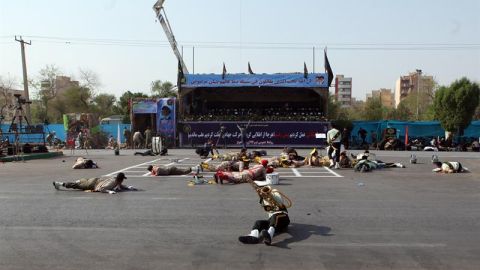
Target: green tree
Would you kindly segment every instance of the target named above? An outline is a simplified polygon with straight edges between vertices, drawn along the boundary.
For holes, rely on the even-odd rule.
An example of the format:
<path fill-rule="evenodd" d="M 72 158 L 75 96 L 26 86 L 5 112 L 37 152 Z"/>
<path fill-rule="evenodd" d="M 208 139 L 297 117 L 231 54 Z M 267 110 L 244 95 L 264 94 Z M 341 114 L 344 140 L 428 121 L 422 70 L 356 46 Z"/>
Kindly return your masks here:
<path fill-rule="evenodd" d="M 347 119 L 352 120 L 363 120 L 365 102 L 361 101 L 362 102 L 356 101 L 358 102 L 354 102 L 350 107 L 346 108 L 342 108 L 342 110 L 345 110 L 345 114 L 347 115 Z"/>
<path fill-rule="evenodd" d="M 55 82 L 56 84 L 56 77 L 61 74 L 59 68 L 53 64 L 51 65 L 47 65 L 39 71 L 39 75 L 38 79 L 31 82 L 32 86 L 38 90 L 37 95 L 37 99 L 41 101 L 42 107 L 38 109 L 36 117 L 37 117 L 41 120 L 48 120 L 49 110 L 50 101 L 54 99 L 57 95 L 56 87 Z"/>
<path fill-rule="evenodd" d="M 442 126 L 446 131 L 463 133 L 463 130 L 470 124 L 476 108 L 479 104 L 480 89 L 478 84 L 471 81 L 464 77 L 459 80 L 454 81 L 449 87 L 443 86 L 438 89 L 435 95 L 433 106 L 434 106 L 435 116 L 440 122 Z"/>
<path fill-rule="evenodd" d="M 175 88 L 171 82 L 167 81 L 156 80 L 151 83 L 151 88 L 152 96 L 155 97 L 161 98 L 168 97 L 175 97 L 177 96 L 177 92 Z"/>
<path fill-rule="evenodd" d="M 89 112 L 91 108 L 92 98 L 92 93 L 89 88 L 83 87 L 71 87 L 65 91 L 62 98 L 68 106 L 68 113 Z"/>
<path fill-rule="evenodd" d="M 16 84 L 15 79 L 12 77 L 5 77 L 5 78 L 0 76 L 0 117 L 5 117 L 1 119 L 0 120 L 9 120 L 11 119 L 7 119 L 8 110 L 13 106 L 12 100 L 8 95 L 10 90 L 13 90 L 13 87 L 17 85 Z"/>
<path fill-rule="evenodd" d="M 383 118 L 384 112 L 384 108 L 379 98 L 371 98 L 367 100 L 365 104 L 365 108 L 363 114 L 363 120 L 372 121 L 382 120 Z"/>
<path fill-rule="evenodd" d="M 132 93 L 131 91 L 127 91 L 120 97 L 113 111 L 117 114 L 123 115 L 123 123 L 130 123 L 130 110 L 131 110 L 129 102 L 131 98 L 148 98 L 148 95 L 145 94 L 140 92 Z"/>
<path fill-rule="evenodd" d="M 397 108 L 396 108 L 389 111 L 388 119 L 404 121 L 414 120 L 414 116 L 412 112 L 406 104 L 403 101 L 398 104 Z"/>
<path fill-rule="evenodd" d="M 340 108 L 340 104 L 335 100 L 335 96 L 329 93 L 328 97 L 327 108 L 327 119 L 332 120 L 337 119 L 339 114 Z"/>
<path fill-rule="evenodd" d="M 108 94 L 99 94 L 93 98 L 94 110 L 98 113 L 101 118 L 109 116 L 113 114 L 114 114 L 114 110 L 115 106 L 116 98 L 114 95 Z"/>

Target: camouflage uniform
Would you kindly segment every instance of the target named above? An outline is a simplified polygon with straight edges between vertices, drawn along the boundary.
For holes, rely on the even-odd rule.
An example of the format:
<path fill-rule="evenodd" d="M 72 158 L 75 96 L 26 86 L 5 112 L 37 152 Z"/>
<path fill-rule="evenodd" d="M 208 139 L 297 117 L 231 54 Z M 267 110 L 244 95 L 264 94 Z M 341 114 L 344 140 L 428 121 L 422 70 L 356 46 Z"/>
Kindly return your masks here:
<path fill-rule="evenodd" d="M 176 175 L 183 175 L 188 174 L 193 171 L 192 170 L 190 167 L 186 168 L 178 168 L 174 166 L 153 166 L 151 173 L 153 176 L 157 176 Z"/>
<path fill-rule="evenodd" d="M 78 180 L 74 182 L 66 182 L 64 186 L 67 188 L 85 190 L 90 190 L 96 192 L 105 192 L 112 191 L 118 184 L 115 177 L 102 177 L 98 178 L 83 178 Z M 120 185 L 122 189 L 127 189 L 127 186 Z"/>
<path fill-rule="evenodd" d="M 228 181 L 236 184 L 240 183 L 244 183 L 251 180 L 265 180 L 266 176 L 266 168 L 262 165 L 256 165 L 251 168 L 252 169 L 247 169 L 240 172 L 217 172 L 218 178 L 219 176 L 222 180 L 226 180 Z"/>

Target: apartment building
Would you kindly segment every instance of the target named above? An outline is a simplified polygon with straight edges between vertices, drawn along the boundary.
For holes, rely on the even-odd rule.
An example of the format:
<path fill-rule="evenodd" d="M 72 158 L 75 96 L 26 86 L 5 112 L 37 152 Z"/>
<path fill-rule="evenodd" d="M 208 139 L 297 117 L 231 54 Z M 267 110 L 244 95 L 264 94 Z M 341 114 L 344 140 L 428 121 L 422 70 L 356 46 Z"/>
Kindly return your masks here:
<path fill-rule="evenodd" d="M 372 98 L 376 98 L 380 100 L 382 104 L 383 107 L 392 108 L 393 108 L 394 104 L 394 97 L 393 93 L 391 89 L 382 88 L 378 90 L 372 90 L 371 93 L 367 93 L 366 98 L 367 101 Z"/>
<path fill-rule="evenodd" d="M 343 75 L 337 75 L 335 81 L 335 98 L 337 102 L 341 104 L 341 107 L 350 107 L 352 104 L 352 78 L 350 77 L 346 77 Z"/>
<path fill-rule="evenodd" d="M 401 77 L 396 81 L 395 92 L 395 98 L 394 96 L 395 104 L 395 108 L 398 107 L 399 103 L 413 93 L 419 93 L 422 97 L 422 102 L 426 102 L 428 103 L 432 102 L 434 83 L 433 76 L 423 76 L 421 70 L 417 70 L 417 72 L 412 72 L 407 75 Z"/>

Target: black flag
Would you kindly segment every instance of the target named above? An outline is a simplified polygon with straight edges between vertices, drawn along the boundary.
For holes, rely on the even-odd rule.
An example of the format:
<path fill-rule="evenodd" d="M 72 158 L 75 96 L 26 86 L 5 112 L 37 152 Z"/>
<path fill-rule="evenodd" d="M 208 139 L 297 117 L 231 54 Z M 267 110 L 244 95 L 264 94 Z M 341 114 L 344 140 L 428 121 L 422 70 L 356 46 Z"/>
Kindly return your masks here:
<path fill-rule="evenodd" d="M 248 62 L 248 70 L 249 74 L 255 74 L 252 70 L 250 64 L 250 62 Z"/>
<path fill-rule="evenodd" d="M 326 50 L 326 47 L 324 50 L 324 60 L 325 70 L 328 76 L 328 86 L 329 88 L 333 80 L 334 75 L 329 62 Z"/>
<path fill-rule="evenodd" d="M 223 63 L 222 80 L 223 79 L 225 79 L 225 76 L 227 72 L 225 65 L 225 63 Z"/>
<path fill-rule="evenodd" d="M 305 79 L 308 78 L 308 72 L 307 67 L 305 61 L 304 64 L 304 77 Z"/>
<path fill-rule="evenodd" d="M 177 83 L 177 87 L 180 88 L 181 84 L 184 84 L 185 83 L 185 79 L 183 71 L 183 69 L 182 65 L 180 61 L 178 61 L 178 68 Z"/>

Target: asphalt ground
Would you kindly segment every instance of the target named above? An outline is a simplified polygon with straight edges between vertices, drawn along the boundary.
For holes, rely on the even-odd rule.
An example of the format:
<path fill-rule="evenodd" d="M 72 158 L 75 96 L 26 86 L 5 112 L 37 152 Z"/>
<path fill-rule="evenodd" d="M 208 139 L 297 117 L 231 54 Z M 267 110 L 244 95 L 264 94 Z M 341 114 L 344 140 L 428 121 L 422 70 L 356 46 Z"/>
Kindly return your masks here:
<path fill-rule="evenodd" d="M 291 222 L 288 232 L 274 237 L 273 246 L 240 244 L 237 239 L 240 235 L 248 233 L 255 220 L 267 217 L 258 203 L 258 197 L 249 184 L 229 185 L 187 185 L 193 176 L 145 177 L 147 164 L 173 164 L 179 167 L 197 165 L 200 160 L 190 149 L 172 149 L 166 157 L 136 156 L 129 150 L 122 150 L 119 156 L 115 156 L 112 150 L 97 150 L 65 152 L 66 157 L 0 164 L 0 269 L 293 269 L 480 269 L 480 155 L 476 153 L 445 152 L 435 153 L 444 161 L 459 161 L 472 172 L 459 174 L 432 174 L 431 152 L 414 152 L 418 158 L 418 164 L 408 164 L 410 152 L 376 152 L 377 158 L 387 162 L 403 162 L 408 168 L 394 168 L 365 173 L 356 173 L 349 169 L 331 170 L 320 168 L 279 169 L 281 185 L 275 186 L 290 197 L 294 206 L 289 210 Z M 140 188 L 138 192 L 125 192 L 112 195 L 69 190 L 56 191 L 51 184 L 55 180 L 75 180 L 79 178 L 113 174 L 124 171 L 128 178 L 125 183 Z M 75 155 L 90 157 L 99 163 L 101 169 L 71 170 Z M 267 149 L 269 155 L 278 154 L 280 149 Z M 304 149 L 299 154 L 306 154 L 309 150 Z"/>

